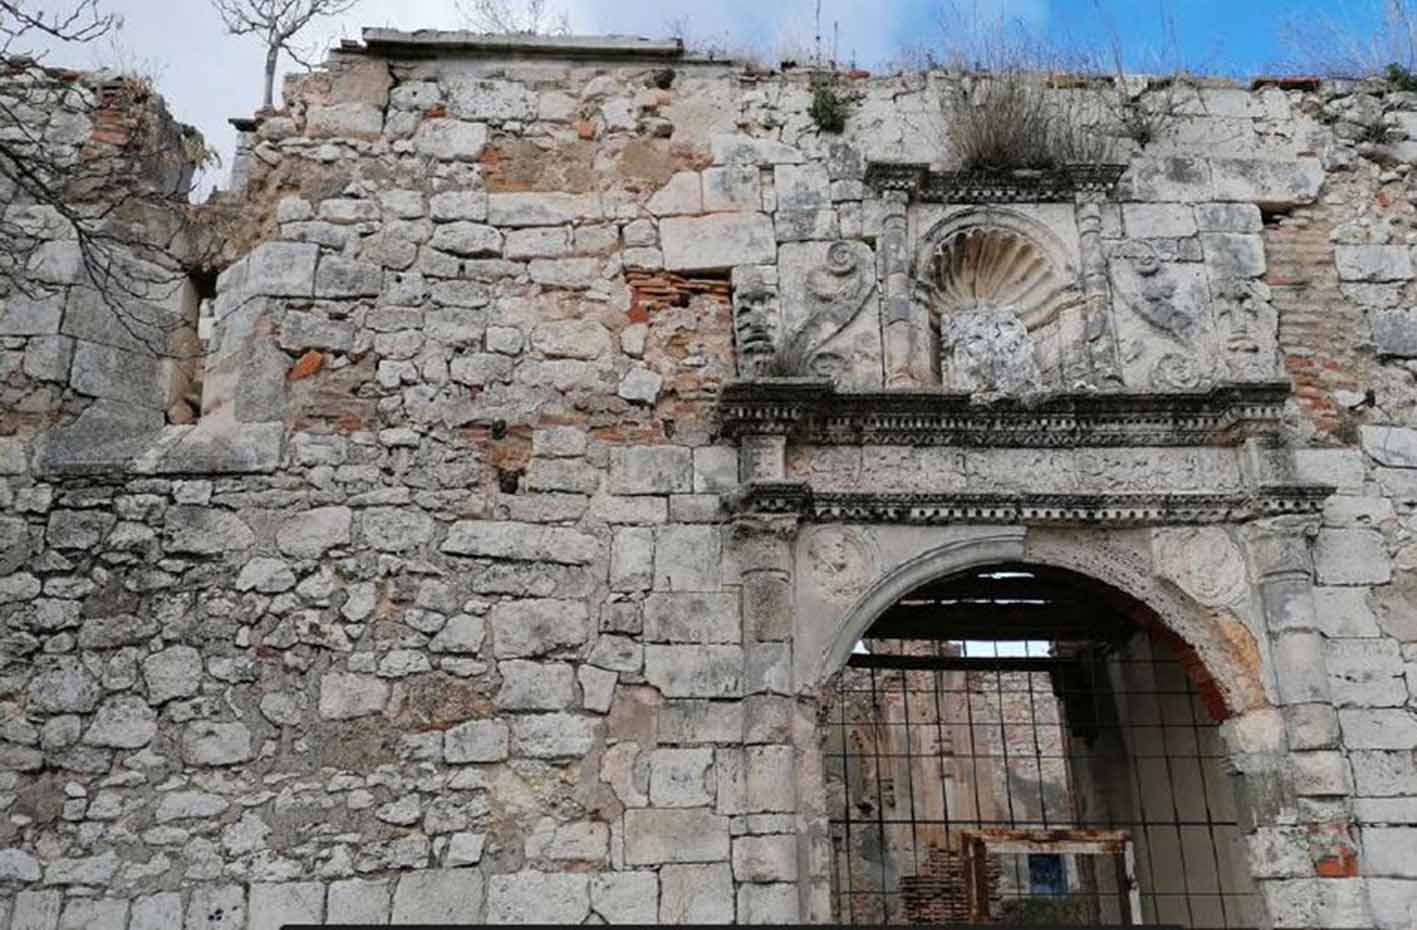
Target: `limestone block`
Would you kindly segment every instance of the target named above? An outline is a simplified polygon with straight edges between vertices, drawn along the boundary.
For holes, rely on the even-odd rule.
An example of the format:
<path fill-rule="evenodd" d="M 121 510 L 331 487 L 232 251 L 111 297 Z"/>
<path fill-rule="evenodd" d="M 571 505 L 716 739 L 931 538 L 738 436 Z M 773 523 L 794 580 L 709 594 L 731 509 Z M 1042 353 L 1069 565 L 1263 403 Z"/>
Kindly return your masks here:
<path fill-rule="evenodd" d="M 80 340 L 75 343 L 70 375 L 70 384 L 75 391 L 95 397 L 114 400 L 143 407 L 159 409 L 165 406 L 165 378 L 161 360 L 150 352 L 129 352 L 113 347 Z"/>
<path fill-rule="evenodd" d="M 466 924 L 479 922 L 483 902 L 483 877 L 477 869 L 455 869 L 451 870 L 429 870 L 406 873 L 400 877 L 394 893 L 391 920 L 393 924 Z"/>
<path fill-rule="evenodd" d="M 1320 531 L 1314 549 L 1316 578 L 1321 585 L 1352 585 L 1385 584 L 1391 580 L 1391 565 L 1382 534 L 1372 529 L 1325 529 Z"/>
<path fill-rule="evenodd" d="M 1368 887 L 1375 926 L 1384 930 L 1403 930 L 1417 925 L 1417 882 L 1409 879 L 1368 878 Z"/>
<path fill-rule="evenodd" d="M 494 521 L 466 521 L 453 524 L 441 549 L 444 553 L 477 557 L 521 561 L 542 561 L 568 565 L 583 565 L 593 563 L 600 549 L 600 542 L 594 537 L 571 529 Z"/>
<path fill-rule="evenodd" d="M 350 102 L 323 106 L 312 106 L 307 109 L 305 133 L 309 138 L 354 137 L 378 136 L 382 134 L 384 122 L 382 108 L 368 103 Z"/>
<path fill-rule="evenodd" d="M 30 853 L 22 849 L 11 848 L 0 850 L 0 881 L 28 883 L 38 882 L 42 876 L 38 860 Z"/>
<path fill-rule="evenodd" d="M 1267 267 L 1262 238 L 1257 235 L 1218 233 L 1207 233 L 1201 235 L 1205 257 L 1213 276 L 1221 280 L 1240 278 L 1255 278 L 1263 276 Z"/>
<path fill-rule="evenodd" d="M 728 704 L 699 700 L 671 700 L 665 702 L 659 713 L 660 736 L 667 742 L 680 743 L 740 743 L 744 734 L 742 705 L 737 703 Z"/>
<path fill-rule="evenodd" d="M 617 389 L 617 395 L 629 402 L 653 406 L 658 399 L 664 380 L 662 376 L 644 367 L 636 367 L 629 370 L 622 379 Z"/>
<path fill-rule="evenodd" d="M 533 259 L 528 266 L 528 272 L 533 282 L 547 287 L 584 288 L 590 287 L 603 278 L 604 264 L 601 259 L 589 258 L 565 258 L 560 260 L 542 259 Z"/>
<path fill-rule="evenodd" d="M 429 214 L 436 222 L 463 221 L 486 222 L 488 214 L 488 194 L 484 191 L 446 191 L 433 195 L 429 201 Z"/>
<path fill-rule="evenodd" d="M 658 217 L 697 214 L 704 212 L 701 178 L 698 172 L 690 171 L 681 171 L 676 174 L 647 201 L 646 208 L 651 214 Z"/>
<path fill-rule="evenodd" d="M 553 713 L 518 717 L 512 719 L 512 744 L 514 755 L 542 759 L 575 758 L 585 756 L 595 743 L 595 720 L 571 714 Z"/>
<path fill-rule="evenodd" d="M 60 916 L 62 903 L 62 893 L 58 891 L 22 891 L 15 895 L 13 909 L 11 916 L 10 930 L 56 930 Z"/>
<path fill-rule="evenodd" d="M 243 567 L 235 582 L 236 589 L 243 592 L 254 590 L 260 593 L 279 593 L 292 589 L 296 584 L 295 574 L 284 560 L 260 557 L 251 560 Z"/>
<path fill-rule="evenodd" d="M 325 900 L 325 886 L 318 882 L 283 882 L 279 883 L 254 883 L 251 887 L 249 914 L 249 930 L 280 930 L 285 924 L 320 924 L 323 919 Z"/>
<path fill-rule="evenodd" d="M 101 511 L 57 510 L 50 513 L 44 538 L 51 547 L 62 550 L 87 550 L 95 548 L 114 525 L 116 519 L 112 514 Z"/>
<path fill-rule="evenodd" d="M 388 552 L 405 552 L 416 549 L 431 542 L 437 527 L 431 516 L 413 507 L 371 507 L 362 514 L 362 536 L 364 540 L 378 550 Z"/>
<path fill-rule="evenodd" d="M 104 885 L 111 881 L 117 870 L 120 861 L 112 850 L 93 856 L 54 859 L 46 864 L 44 881 L 46 885 Z"/>
<path fill-rule="evenodd" d="M 752 924 L 795 924 L 799 922 L 799 904 L 796 884 L 741 884 L 738 889 L 738 922 Z"/>
<path fill-rule="evenodd" d="M 383 289 L 383 270 L 379 265 L 337 255 L 324 255 L 318 263 L 315 280 L 315 296 L 319 298 L 338 299 L 379 296 Z"/>
<path fill-rule="evenodd" d="M 1402 427 L 1365 425 L 1360 428 L 1360 435 L 1363 451 L 1383 466 L 1403 468 L 1417 468 L 1417 430 Z"/>
<path fill-rule="evenodd" d="M 554 258 L 563 257 L 572 251 L 572 235 L 569 227 L 532 227 L 523 229 L 515 229 L 508 231 L 505 238 L 504 255 L 509 259 Z"/>
<path fill-rule="evenodd" d="M 708 748 L 660 748 L 651 753 L 650 786 L 650 802 L 657 808 L 705 807 L 714 804 L 716 790 L 712 768 L 714 759 L 713 749 Z"/>
<path fill-rule="evenodd" d="M 187 725 L 182 734 L 181 747 L 183 760 L 189 765 L 210 766 L 225 766 L 247 761 L 254 757 L 251 732 L 243 723 L 221 723 L 206 721 L 199 721 Z"/>
<path fill-rule="evenodd" d="M 797 839 L 794 833 L 757 836 L 737 836 L 732 843 L 732 866 L 734 879 L 739 882 L 795 882 L 798 876 L 797 863 Z"/>
<path fill-rule="evenodd" d="M 651 586 L 653 573 L 654 531 L 646 527 L 625 527 L 616 530 L 612 544 L 610 585 L 613 591 L 645 591 Z"/>
<path fill-rule="evenodd" d="M 480 158 L 488 140 L 488 132 L 485 124 L 465 122 L 457 119 L 435 118 L 424 120 L 420 125 L 413 139 L 414 148 L 418 154 L 444 161 L 475 161 Z"/>
<path fill-rule="evenodd" d="M 726 698 L 739 696 L 742 688 L 743 657 L 741 646 L 728 646 L 646 645 L 645 650 L 645 678 L 668 698 Z"/>
<path fill-rule="evenodd" d="M 1197 234 L 1196 216 L 1189 206 L 1168 204 L 1124 204 L 1123 209 L 1123 220 L 1127 236 L 1131 238 L 1186 238 Z"/>
<path fill-rule="evenodd" d="M 1417 315 L 1409 310 L 1376 310 L 1371 313 L 1374 339 L 1379 357 L 1417 358 Z"/>
<path fill-rule="evenodd" d="M 625 860 L 628 865 L 655 865 L 670 863 L 726 862 L 730 853 L 729 819 L 706 808 L 662 809 L 629 809 L 624 814 L 625 830 Z"/>
<path fill-rule="evenodd" d="M 496 122 L 531 120 L 536 114 L 536 96 L 519 82 L 510 81 L 464 78 L 458 77 L 446 83 L 449 111 L 454 115 L 465 119 L 484 120 Z"/>
<path fill-rule="evenodd" d="M 1268 159 L 1212 158 L 1210 162 L 1215 201 L 1247 203 L 1270 209 L 1279 209 L 1313 203 L 1324 181 L 1324 171 L 1319 159 L 1304 157 L 1290 160 Z"/>
<path fill-rule="evenodd" d="M 443 750 L 446 761 L 450 764 L 483 763 L 504 761 L 509 755 L 510 732 L 506 723 L 494 720 L 482 721 L 478 720 L 458 725 L 445 732 Z"/>
<path fill-rule="evenodd" d="M 247 930 L 247 905 L 244 891 L 241 885 L 198 885 L 190 891 L 184 930 Z"/>
<path fill-rule="evenodd" d="M 1343 744 L 1352 749 L 1404 750 L 1417 746 L 1417 713 L 1404 709 L 1388 709 L 1344 708 L 1337 713 L 1343 733 Z"/>
<path fill-rule="evenodd" d="M 772 139 L 763 139 L 737 134 L 713 134 L 709 140 L 714 165 L 757 166 L 772 166 L 782 164 L 801 164 L 804 160 L 803 153 L 797 149 Z"/>
<path fill-rule="evenodd" d="M 94 899 L 70 898 L 65 907 L 59 926 L 59 930 L 124 930 L 127 926 L 129 903 L 125 900 L 98 898 Z"/>
<path fill-rule="evenodd" d="M 658 922 L 662 924 L 730 924 L 734 922 L 734 905 L 733 882 L 730 868 L 727 862 L 701 865 L 666 865 L 660 869 L 660 894 Z"/>
<path fill-rule="evenodd" d="M 254 544 L 255 536 L 249 527 L 234 514 L 201 506 L 176 506 L 167 511 L 164 523 L 164 531 L 169 552 L 202 555 L 215 555 L 244 551 Z"/>
<path fill-rule="evenodd" d="M 349 545 L 351 537 L 352 511 L 342 505 L 315 509 L 287 519 L 277 531 L 276 542 L 282 552 L 294 558 L 313 559 L 321 557 L 331 548 Z"/>
<path fill-rule="evenodd" d="M 493 637 L 493 653 L 498 659 L 535 657 L 559 650 L 579 647 L 587 641 L 589 634 L 588 610 L 583 600 L 528 599 L 500 602 L 493 606 L 489 616 Z"/>
<path fill-rule="evenodd" d="M 380 712 L 388 702 L 391 686 L 376 676 L 336 672 L 326 672 L 320 680 L 319 714 L 322 718 L 336 720 L 352 719 Z"/>
<path fill-rule="evenodd" d="M 139 897 L 133 901 L 129 921 L 129 930 L 168 930 L 182 926 L 182 895 L 174 892 L 168 892 Z"/>
<path fill-rule="evenodd" d="M 492 225 L 501 227 L 560 226 L 587 220 L 599 220 L 604 216 L 599 196 L 592 194 L 548 193 L 494 193 L 489 195 L 487 219 Z"/>
<path fill-rule="evenodd" d="M 1335 246 L 1335 259 L 1340 280 L 1352 282 L 1397 282 L 1410 280 L 1414 275 L 1410 247 L 1403 245 L 1339 245 Z"/>
<path fill-rule="evenodd" d="M 575 676 L 571 666 L 563 663 L 545 663 L 520 660 L 498 662 L 498 671 L 502 678 L 502 684 L 495 697 L 496 706 L 501 709 L 514 711 L 564 710 L 575 704 Z"/>
<path fill-rule="evenodd" d="M 302 243 L 268 242 L 255 247 L 247 258 L 244 291 L 248 296 L 313 297 L 316 267 L 320 248 L 315 244 Z"/>
<path fill-rule="evenodd" d="M 502 235 L 495 227 L 467 221 L 460 221 L 438 225 L 430 242 L 433 247 L 442 251 L 466 257 L 496 257 L 501 255 L 503 248 Z"/>
<path fill-rule="evenodd" d="M 764 214 L 743 212 L 713 214 L 701 217 L 678 217 L 663 219 L 660 224 L 660 237 L 665 267 L 672 271 L 708 271 L 729 269 L 737 265 L 772 263 L 776 257 L 776 237 L 772 220 Z"/>
<path fill-rule="evenodd" d="M 392 889 L 391 882 L 385 880 L 373 881 L 358 879 L 331 882 L 328 891 L 326 920 L 332 924 L 346 923 L 355 924 L 387 924 L 390 918 Z"/>
<path fill-rule="evenodd" d="M 74 656 L 58 656 L 51 660 L 31 679 L 28 689 L 29 708 L 33 711 L 51 714 L 90 712 L 97 706 L 100 694 L 99 683 Z"/>
<path fill-rule="evenodd" d="M 429 652 L 437 653 L 478 654 L 485 638 L 485 622 L 483 617 L 466 614 L 459 614 L 449 619 L 443 628 L 429 643 Z"/>
<path fill-rule="evenodd" d="M 681 591 L 698 592 L 717 591 L 721 585 L 722 535 L 720 527 L 713 525 L 673 525 L 656 529 L 655 562 L 653 588 L 657 591 Z"/>
<path fill-rule="evenodd" d="M 147 745 L 157 733 L 157 714 L 141 697 L 128 695 L 120 695 L 108 699 L 99 706 L 93 720 L 83 739 L 84 744 L 121 749 L 138 749 Z"/>
<path fill-rule="evenodd" d="M 744 760 L 748 809 L 753 812 L 791 812 L 796 809 L 795 784 L 796 761 L 791 746 L 764 745 L 748 747 L 744 754 Z"/>
<path fill-rule="evenodd" d="M 1341 707 L 1364 707 L 1371 708 L 1400 707 L 1408 701 L 1408 694 L 1404 676 L 1406 669 L 1397 643 L 1387 639 L 1334 639 L 1327 643 L 1327 666 L 1334 703 Z"/>
<path fill-rule="evenodd" d="M 0 305 L 0 336 L 34 336 L 58 333 L 64 312 L 65 296 L 61 290 L 54 293 L 40 292 L 30 296 L 22 294 L 9 294 Z"/>
<path fill-rule="evenodd" d="M 582 873 L 555 873 L 525 871 L 518 873 L 492 876 L 489 882 L 487 902 L 487 922 L 494 923 L 580 924 L 590 913 L 590 877 Z"/>
<path fill-rule="evenodd" d="M 644 638 L 646 642 L 671 643 L 736 643 L 741 641 L 741 630 L 739 596 L 735 593 L 692 593 L 672 594 L 656 593 L 649 596 L 644 603 Z M 716 527 L 710 530 L 716 535 Z"/>
<path fill-rule="evenodd" d="M 595 645 L 587 661 L 594 666 L 614 671 L 638 674 L 643 666 L 643 645 L 636 639 L 626 636 L 603 634 L 597 638 Z"/>
<path fill-rule="evenodd" d="M 1217 204 L 1197 204 L 1194 213 L 1196 226 L 1203 232 L 1246 233 L 1259 234 L 1263 228 L 1263 221 L 1261 209 L 1253 204 L 1233 203 L 1221 203 Z"/>
<path fill-rule="evenodd" d="M 1319 626 L 1326 636 L 1337 638 L 1375 637 L 1381 635 L 1376 615 L 1368 600 L 1368 589 L 1351 587 L 1317 587 L 1313 589 L 1315 613 Z"/>
<path fill-rule="evenodd" d="M 611 343 L 609 333 L 602 324 L 591 320 L 572 320 L 543 323 L 533 329 L 530 340 L 532 349 L 552 358 L 572 358 L 588 360 L 598 358 L 609 350 Z"/>
<path fill-rule="evenodd" d="M 686 493 L 692 490 L 692 450 L 676 446 L 636 446 L 613 449 L 611 456 L 609 489 L 612 494 L 653 494 Z"/>
<path fill-rule="evenodd" d="M 602 872 L 591 877 L 590 898 L 592 911 L 610 924 L 634 924 L 647 925 L 655 922 L 659 913 L 659 877 L 654 871 Z"/>
<path fill-rule="evenodd" d="M 702 174 L 703 198 L 703 208 L 705 212 L 721 212 L 754 211 L 761 209 L 762 201 L 760 170 L 757 166 L 745 165 L 732 165 L 706 169 Z M 634 244 L 654 245 L 654 241 Z M 627 245 L 629 240 L 627 227 Z"/>
<path fill-rule="evenodd" d="M 1217 199 L 1212 196 L 1211 173 L 1209 162 L 1201 159 L 1184 157 L 1140 157 L 1131 159 L 1127 173 L 1123 177 L 1117 189 L 1120 200 L 1147 203 L 1185 203 Z M 1221 199 L 1246 199 L 1226 197 Z"/>
<path fill-rule="evenodd" d="M 1355 449 L 1296 449 L 1294 453 L 1297 477 L 1302 481 L 1336 486 L 1339 494 L 1350 494 L 1361 493 L 1366 479 L 1366 472 L 1361 452 Z"/>

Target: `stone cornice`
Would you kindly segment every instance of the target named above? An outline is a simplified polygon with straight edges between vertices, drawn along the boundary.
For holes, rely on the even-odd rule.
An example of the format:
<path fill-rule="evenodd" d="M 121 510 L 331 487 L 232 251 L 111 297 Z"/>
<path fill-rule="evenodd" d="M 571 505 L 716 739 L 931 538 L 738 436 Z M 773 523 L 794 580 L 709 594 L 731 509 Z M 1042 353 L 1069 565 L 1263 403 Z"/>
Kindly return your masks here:
<path fill-rule="evenodd" d="M 1250 437 L 1277 436 L 1290 387 L 1287 383 L 1224 385 L 1202 394 L 1058 394 L 1030 405 L 1012 401 L 983 405 L 959 394 L 886 392 L 862 394 L 837 393 L 829 382 L 785 379 L 729 383 L 723 388 L 718 405 L 724 434 L 731 439 L 749 435 L 784 435 L 795 443 L 819 445 L 876 445 L 1053 448 L 1151 446 L 1238 446 Z"/>
<path fill-rule="evenodd" d="M 911 201 L 962 204 L 1071 202 L 1080 195 L 1111 197 L 1127 166 L 1110 164 L 1065 166 L 1048 169 L 984 170 L 946 172 L 932 171 L 927 164 L 872 162 L 867 167 L 866 183 L 879 192 L 904 192 Z"/>
<path fill-rule="evenodd" d="M 1270 516 L 1319 513 L 1334 489 L 1327 486 L 1269 486 L 1250 492 L 1222 494 L 1177 493 L 1071 494 L 981 494 L 959 493 L 915 494 L 816 493 L 805 482 L 749 484 L 736 503 L 739 514 L 796 515 L 805 522 L 830 523 L 917 525 L 984 524 L 1044 526 L 1099 526 L 1122 527 L 1240 523 Z"/>

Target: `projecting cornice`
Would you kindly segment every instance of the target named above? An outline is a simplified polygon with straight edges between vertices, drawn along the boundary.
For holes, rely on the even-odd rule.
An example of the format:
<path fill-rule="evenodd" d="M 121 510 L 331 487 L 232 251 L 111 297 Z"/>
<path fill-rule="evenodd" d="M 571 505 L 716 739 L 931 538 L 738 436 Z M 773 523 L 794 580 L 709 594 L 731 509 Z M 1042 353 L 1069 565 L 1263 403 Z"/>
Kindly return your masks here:
<path fill-rule="evenodd" d="M 866 183 L 879 192 L 902 192 L 912 201 L 961 204 L 1072 202 L 1080 196 L 1111 197 L 1127 166 L 1116 164 L 1075 165 L 1044 169 L 976 170 L 946 172 L 932 171 L 927 164 L 874 162 L 867 165 Z"/>
<path fill-rule="evenodd" d="M 891 524 L 896 525 L 956 525 L 1102 526 L 1123 527 L 1241 523 L 1274 515 L 1317 514 L 1334 489 L 1327 486 L 1266 486 L 1251 492 L 1213 494 L 1191 493 L 1079 494 L 1000 494 L 932 493 L 912 494 L 818 493 L 803 481 L 749 484 L 736 504 L 740 515 L 792 515 L 811 523 Z"/>
<path fill-rule="evenodd" d="M 781 435 L 796 443 L 818 445 L 878 445 L 1045 448 L 1153 446 L 1238 446 L 1248 439 L 1277 437 L 1290 387 L 1287 383 L 1221 385 L 1207 392 L 1182 394 L 1118 394 L 1106 393 L 1054 395 L 1030 405 L 1015 400 L 986 404 L 973 403 L 968 395 L 936 393 L 838 393 L 827 381 L 782 379 L 730 383 L 723 388 L 719 403 L 723 433 L 731 439 L 751 435 Z"/>

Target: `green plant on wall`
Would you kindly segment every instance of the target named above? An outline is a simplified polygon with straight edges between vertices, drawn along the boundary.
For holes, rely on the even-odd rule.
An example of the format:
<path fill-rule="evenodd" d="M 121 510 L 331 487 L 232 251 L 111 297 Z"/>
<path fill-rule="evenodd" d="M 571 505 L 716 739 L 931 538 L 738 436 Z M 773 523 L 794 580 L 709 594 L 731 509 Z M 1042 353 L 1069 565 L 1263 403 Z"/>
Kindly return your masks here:
<path fill-rule="evenodd" d="M 850 98 L 839 89 L 835 74 L 821 74 L 813 77 L 811 86 L 812 98 L 809 114 L 817 128 L 822 132 L 837 134 L 844 131 L 851 103 Z"/>

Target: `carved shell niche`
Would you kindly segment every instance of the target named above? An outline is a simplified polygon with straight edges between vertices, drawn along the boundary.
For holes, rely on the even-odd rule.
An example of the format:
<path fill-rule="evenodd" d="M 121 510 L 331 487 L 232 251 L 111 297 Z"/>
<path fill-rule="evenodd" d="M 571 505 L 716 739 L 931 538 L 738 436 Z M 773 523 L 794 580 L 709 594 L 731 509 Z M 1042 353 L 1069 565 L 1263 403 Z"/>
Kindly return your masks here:
<path fill-rule="evenodd" d="M 1022 234 L 1001 227 L 977 226 L 960 230 L 938 246 L 933 257 L 931 281 L 936 312 L 987 310 L 992 311 L 1009 310 L 1019 317 L 1027 330 L 1032 331 L 1048 324 L 1064 309 L 1081 303 L 1083 299 L 1075 276 L 1062 271 L 1037 243 Z"/>

